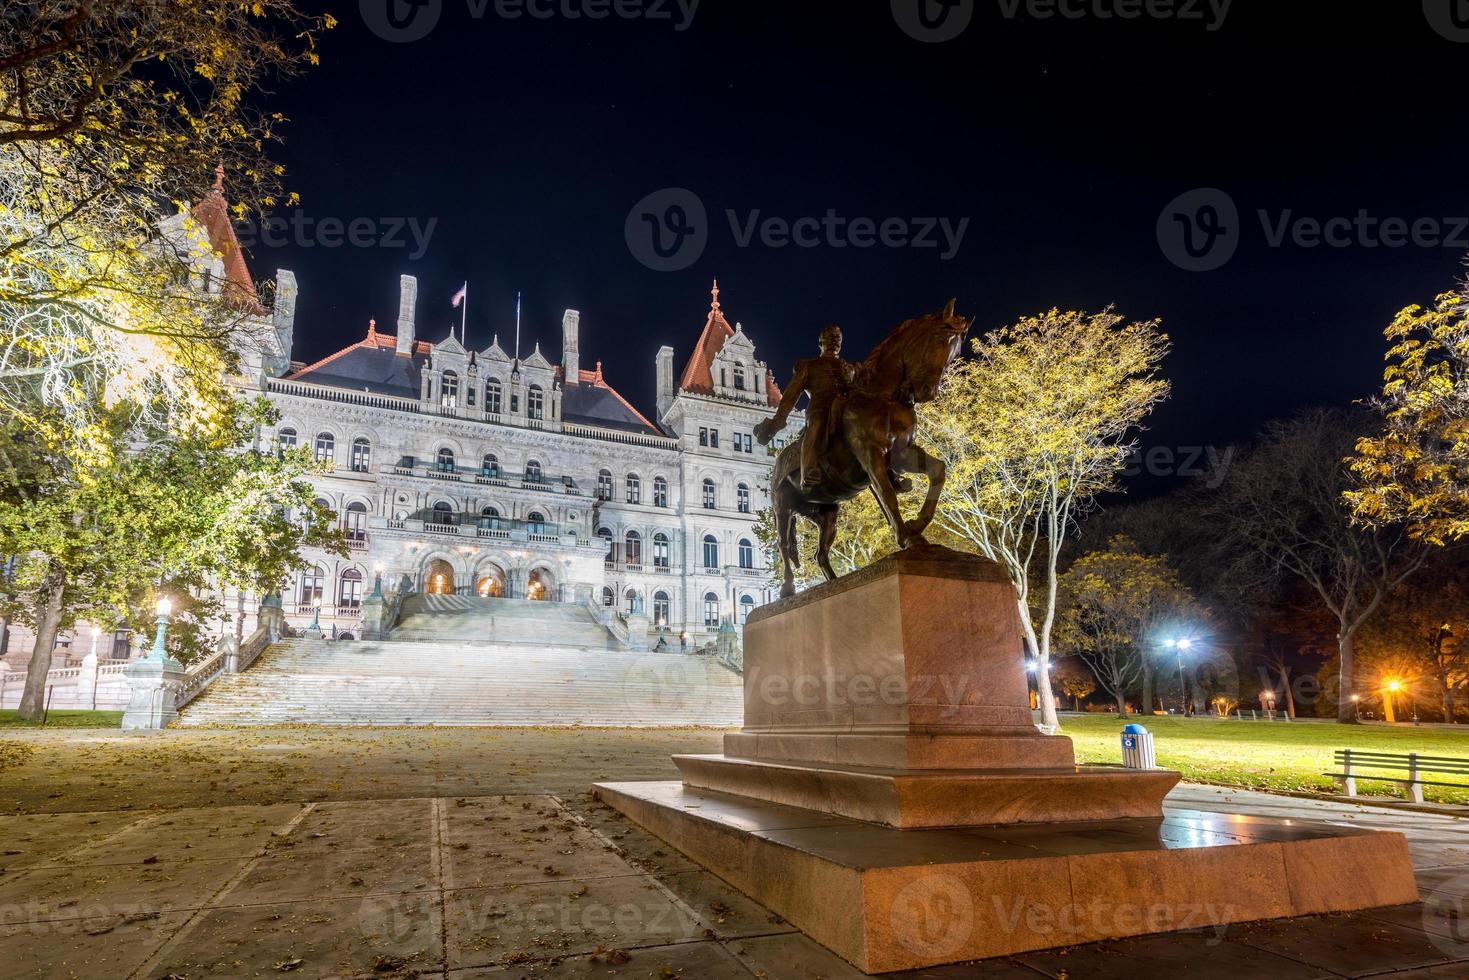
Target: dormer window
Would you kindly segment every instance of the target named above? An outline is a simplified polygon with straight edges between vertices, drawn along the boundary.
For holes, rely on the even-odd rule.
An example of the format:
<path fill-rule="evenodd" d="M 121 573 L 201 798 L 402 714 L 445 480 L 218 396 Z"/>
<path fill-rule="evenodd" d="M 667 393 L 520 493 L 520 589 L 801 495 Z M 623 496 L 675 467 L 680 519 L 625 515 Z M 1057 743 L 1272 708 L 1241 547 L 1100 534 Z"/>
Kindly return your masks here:
<path fill-rule="evenodd" d="M 445 371 L 442 377 L 440 397 L 441 407 L 450 410 L 457 408 L 458 400 L 459 381 L 456 373 L 452 371 Z"/>
<path fill-rule="evenodd" d="M 527 395 L 527 414 L 529 419 L 540 420 L 544 418 L 544 394 L 541 388 L 533 385 L 529 389 Z"/>
<path fill-rule="evenodd" d="M 733 368 L 734 386 L 737 391 L 746 391 L 746 379 L 743 365 L 736 363 Z"/>

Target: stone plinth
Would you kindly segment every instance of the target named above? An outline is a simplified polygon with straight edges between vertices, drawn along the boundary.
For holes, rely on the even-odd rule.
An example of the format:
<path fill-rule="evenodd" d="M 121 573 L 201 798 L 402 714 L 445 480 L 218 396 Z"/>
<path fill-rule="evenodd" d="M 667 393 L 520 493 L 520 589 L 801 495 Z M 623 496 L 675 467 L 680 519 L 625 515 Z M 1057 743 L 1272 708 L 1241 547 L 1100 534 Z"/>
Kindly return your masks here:
<path fill-rule="evenodd" d="M 896 829 L 664 782 L 598 784 L 597 796 L 864 971 L 883 973 L 1153 933 L 1414 902 L 1418 892 L 1402 834 L 1182 810 L 1158 818 L 917 831 Z"/>
<path fill-rule="evenodd" d="M 1031 720 L 1015 592 L 998 565 L 925 546 L 884 559 L 866 570 L 756 611 L 745 630 L 744 728 L 726 737 L 723 756 L 674 756 L 684 782 L 599 784 L 596 795 L 865 971 L 888 972 L 1157 932 L 1412 902 L 1418 896 L 1403 836 L 1162 809 L 1178 773 L 1075 766 L 1071 740 L 1040 733 Z"/>
<path fill-rule="evenodd" d="M 752 612 L 746 627 L 744 659 L 745 706 L 743 731 L 725 737 L 725 756 L 676 756 L 674 760 L 687 784 L 900 827 L 940 827 L 966 824 L 1160 816 L 1162 800 L 1179 775 L 1076 766 L 1070 738 L 1042 735 L 1032 720 L 1015 590 L 998 564 L 931 545 L 901 552 L 847 577 Z"/>
<path fill-rule="evenodd" d="M 160 659 L 150 654 L 129 664 L 125 672 L 129 688 L 129 703 L 124 712 L 121 725 L 123 730 L 158 730 L 166 727 L 178 718 L 176 699 L 178 687 L 185 677 L 184 667 L 178 662 L 168 657 Z"/>

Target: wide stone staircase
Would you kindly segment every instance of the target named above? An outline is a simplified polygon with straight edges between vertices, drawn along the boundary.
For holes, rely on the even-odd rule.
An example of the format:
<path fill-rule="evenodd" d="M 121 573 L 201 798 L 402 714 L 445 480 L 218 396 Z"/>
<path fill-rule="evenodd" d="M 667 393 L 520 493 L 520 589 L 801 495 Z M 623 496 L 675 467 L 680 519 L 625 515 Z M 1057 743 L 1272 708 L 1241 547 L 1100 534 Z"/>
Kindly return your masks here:
<path fill-rule="evenodd" d="M 270 647 L 245 673 L 221 676 L 180 713 L 179 726 L 304 724 L 363 725 L 684 727 L 688 726 L 738 727 L 743 713 L 742 677 L 710 658 L 680 654 L 624 652 L 587 609 L 557 604 L 424 596 L 412 598 L 399 627 L 384 641 L 287 640 Z"/>

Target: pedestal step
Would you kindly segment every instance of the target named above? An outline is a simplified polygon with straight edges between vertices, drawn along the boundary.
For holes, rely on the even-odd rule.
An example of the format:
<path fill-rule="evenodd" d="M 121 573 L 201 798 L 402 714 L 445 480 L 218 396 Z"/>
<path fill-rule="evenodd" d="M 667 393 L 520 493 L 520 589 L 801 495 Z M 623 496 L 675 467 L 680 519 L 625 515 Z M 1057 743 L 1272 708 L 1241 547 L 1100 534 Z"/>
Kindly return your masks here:
<path fill-rule="evenodd" d="M 1418 900 L 1406 840 L 1401 834 L 1173 809 L 1164 818 L 933 830 L 900 830 L 684 786 L 678 782 L 597 783 L 595 795 L 867 973 L 926 967 L 1116 938 L 1257 920 L 1403 904 Z"/>

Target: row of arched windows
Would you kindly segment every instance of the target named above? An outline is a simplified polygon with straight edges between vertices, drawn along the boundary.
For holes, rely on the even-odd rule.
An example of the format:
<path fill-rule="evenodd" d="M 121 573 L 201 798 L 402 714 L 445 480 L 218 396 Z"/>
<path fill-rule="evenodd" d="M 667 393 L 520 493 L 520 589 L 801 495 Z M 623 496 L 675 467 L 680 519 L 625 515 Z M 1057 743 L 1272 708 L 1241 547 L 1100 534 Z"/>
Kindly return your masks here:
<path fill-rule="evenodd" d="M 643 504 L 643 481 L 638 473 L 629 473 L 624 480 L 626 502 L 630 504 Z M 658 508 L 667 508 L 669 504 L 669 487 L 667 479 L 658 475 L 652 482 L 651 505 Z M 615 495 L 615 487 L 612 473 L 606 468 L 599 470 L 597 481 L 597 496 L 599 500 L 612 501 Z"/>
<path fill-rule="evenodd" d="M 665 590 L 659 590 L 653 593 L 650 612 L 653 625 L 667 627 L 671 622 L 671 598 Z M 720 601 L 717 593 L 709 592 L 704 595 L 702 603 L 703 623 L 708 628 L 718 628 L 720 624 Z M 739 600 L 739 624 L 744 625 L 755 606 L 755 597 L 744 593 Z M 636 589 L 628 588 L 623 595 L 623 611 L 629 615 L 634 611 L 637 595 Z M 602 591 L 603 604 L 609 607 L 614 604 L 615 594 L 611 587 L 604 587 Z"/>
<path fill-rule="evenodd" d="M 326 592 L 326 573 L 320 565 L 314 565 L 300 572 L 296 599 L 301 607 L 311 608 L 323 605 Z M 336 604 L 342 610 L 355 610 L 361 608 L 364 592 L 364 573 L 353 566 L 341 571 L 338 577 Z"/>
<path fill-rule="evenodd" d="M 445 370 L 440 378 L 439 403 L 442 408 L 451 410 L 458 409 L 461 390 L 460 381 L 456 371 Z M 491 378 L 486 381 L 483 388 L 483 408 L 486 413 L 495 415 L 502 414 L 504 407 L 504 388 L 498 379 Z M 530 385 L 526 393 L 526 416 L 537 421 L 545 418 L 546 399 L 544 390 L 537 385 Z M 476 408 L 478 388 L 474 385 L 464 385 L 463 392 L 466 408 Z M 511 414 L 520 411 L 512 396 Z"/>
<path fill-rule="evenodd" d="M 713 510 L 718 508 L 718 490 L 716 482 L 711 478 L 706 478 L 702 481 L 701 490 L 701 499 L 703 508 Z M 751 514 L 751 491 L 748 484 L 742 482 L 737 485 L 736 492 L 736 505 L 738 513 Z"/>
<path fill-rule="evenodd" d="M 627 565 L 640 566 L 644 563 L 644 544 L 642 534 L 636 530 L 628 530 L 622 539 L 623 560 Z M 670 537 L 664 532 L 660 531 L 653 534 L 651 559 L 654 568 L 671 568 L 671 554 Z M 719 557 L 720 547 L 717 537 L 709 532 L 702 539 L 702 550 L 703 568 L 711 570 L 720 567 Z M 753 570 L 755 566 L 755 546 L 749 538 L 740 538 L 737 545 L 737 561 L 741 570 Z M 604 527 L 597 532 L 606 544 L 608 562 L 617 560 L 612 531 Z"/>

